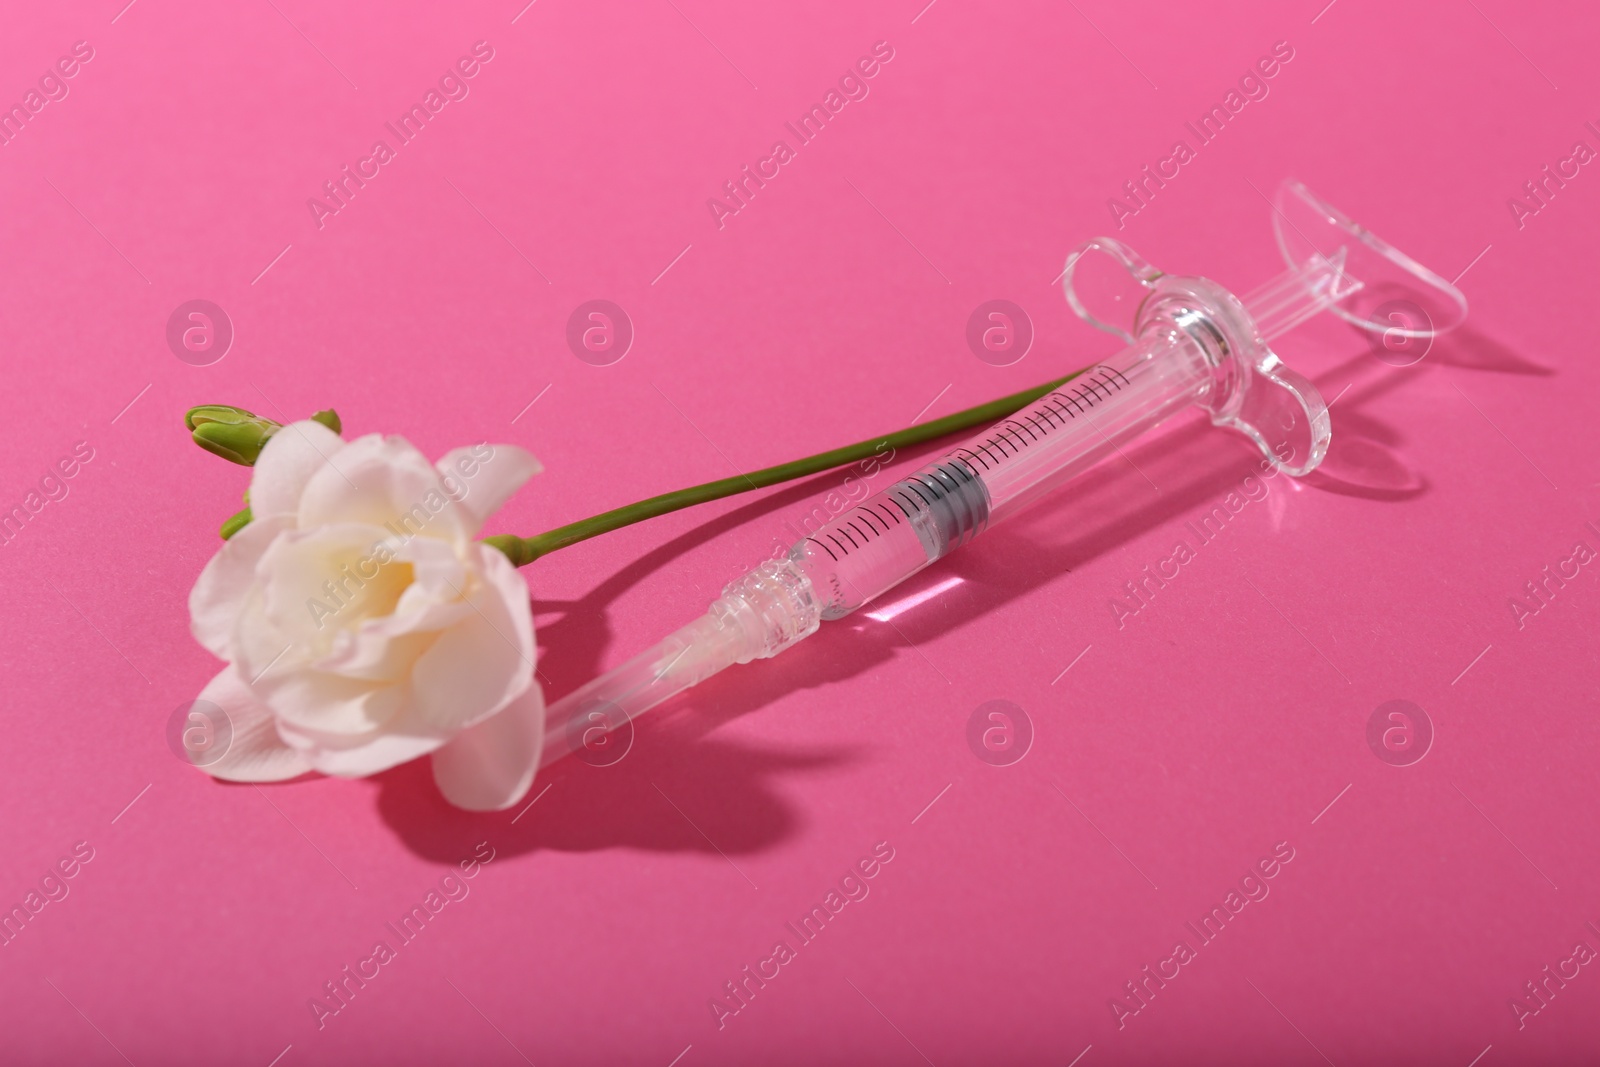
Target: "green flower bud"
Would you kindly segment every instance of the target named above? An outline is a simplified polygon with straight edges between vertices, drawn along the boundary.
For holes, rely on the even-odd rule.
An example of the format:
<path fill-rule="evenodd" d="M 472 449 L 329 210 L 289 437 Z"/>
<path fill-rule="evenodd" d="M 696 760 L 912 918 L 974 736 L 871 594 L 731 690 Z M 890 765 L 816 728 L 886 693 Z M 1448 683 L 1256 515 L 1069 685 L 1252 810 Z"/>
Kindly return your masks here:
<path fill-rule="evenodd" d="M 336 434 L 342 433 L 342 422 L 334 409 L 328 409 L 312 414 L 311 419 L 323 425 Z"/>
<path fill-rule="evenodd" d="M 244 409 L 227 405 L 201 405 L 189 409 L 185 417 L 185 424 L 192 432 L 200 423 L 219 422 L 230 424 L 248 420 L 255 420 L 259 417 Z"/>
<path fill-rule="evenodd" d="M 189 410 L 185 419 L 195 442 L 207 451 L 235 463 L 248 466 L 254 464 L 267 440 L 282 427 L 277 422 L 257 416 L 244 409 L 223 405 L 203 405 Z"/>

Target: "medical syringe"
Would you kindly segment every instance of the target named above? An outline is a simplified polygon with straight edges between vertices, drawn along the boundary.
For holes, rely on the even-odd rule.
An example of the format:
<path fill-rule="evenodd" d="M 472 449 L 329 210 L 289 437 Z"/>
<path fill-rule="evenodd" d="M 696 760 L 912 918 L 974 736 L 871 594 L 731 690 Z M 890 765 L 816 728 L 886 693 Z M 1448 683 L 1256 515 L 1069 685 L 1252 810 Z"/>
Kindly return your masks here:
<path fill-rule="evenodd" d="M 1289 270 L 1241 300 L 1206 278 L 1165 276 L 1115 239 L 1097 237 L 1069 255 L 1062 280 L 1068 303 L 1088 323 L 1126 339 L 1127 347 L 804 537 L 781 559 L 766 562 L 728 585 L 709 611 L 654 647 L 564 697 L 548 708 L 541 766 L 583 747 L 604 746 L 607 732 L 728 666 L 775 655 L 816 631 L 823 621 L 840 619 L 1083 472 L 1192 404 L 1254 441 L 1267 462 L 1291 475 L 1304 475 L 1321 463 L 1331 435 L 1327 408 L 1315 386 L 1281 361 L 1267 343 L 1325 309 L 1363 328 L 1408 338 L 1426 337 L 1456 326 L 1466 315 L 1465 298 L 1454 287 L 1291 181 L 1283 183 L 1274 205 L 1274 227 Z M 1091 250 L 1110 256 L 1146 289 L 1130 331 L 1101 322 L 1084 307 L 1073 281 L 1081 258 Z"/>

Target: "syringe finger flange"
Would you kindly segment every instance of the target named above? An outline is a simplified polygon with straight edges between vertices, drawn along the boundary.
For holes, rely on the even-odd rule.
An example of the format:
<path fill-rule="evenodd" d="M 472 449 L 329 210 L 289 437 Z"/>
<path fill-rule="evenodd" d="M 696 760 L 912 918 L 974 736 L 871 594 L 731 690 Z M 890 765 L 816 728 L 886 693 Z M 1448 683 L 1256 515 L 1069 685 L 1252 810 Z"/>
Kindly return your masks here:
<path fill-rule="evenodd" d="M 1326 404 L 1314 384 L 1286 366 L 1267 344 L 1243 303 L 1229 291 L 1206 278 L 1163 276 L 1140 311 L 1138 327 L 1141 337 L 1175 328 L 1187 335 L 1210 369 L 1209 380 L 1197 392 L 1193 400 L 1210 414 L 1214 423 L 1241 432 L 1258 446 L 1267 462 L 1297 476 L 1308 472 L 1322 462 L 1331 436 Z"/>

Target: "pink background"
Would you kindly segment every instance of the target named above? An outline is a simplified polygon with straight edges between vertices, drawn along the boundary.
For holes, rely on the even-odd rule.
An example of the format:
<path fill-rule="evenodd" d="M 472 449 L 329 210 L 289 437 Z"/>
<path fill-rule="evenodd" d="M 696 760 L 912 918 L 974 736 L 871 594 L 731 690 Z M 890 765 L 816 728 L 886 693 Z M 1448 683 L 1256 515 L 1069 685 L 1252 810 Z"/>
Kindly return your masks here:
<path fill-rule="evenodd" d="M 769 8 L 711 0 L 354 5 L 88 0 L 12 10 L 0 35 L 0 101 L 18 100 L 79 39 L 95 56 L 0 154 L 1 507 L 17 505 L 79 440 L 94 456 L 0 554 L 0 657 L 8 730 L 0 761 L 0 900 L 9 908 L 81 840 L 95 856 L 0 956 L 0 1058 L 9 1063 L 680 1063 L 1467 1063 L 1594 1062 L 1600 971 L 1587 965 L 1520 1031 L 1509 1001 L 1600 926 L 1594 566 L 1519 626 L 1509 600 L 1598 534 L 1593 316 L 1600 178 L 1589 165 L 1520 229 L 1506 202 L 1600 123 L 1594 16 L 1585 5 L 1350 0 L 1171 5 L 910 3 Z M 731 671 L 641 723 L 634 750 L 609 769 L 568 761 L 541 777 L 532 809 L 475 817 L 446 808 L 422 763 L 366 780 L 224 787 L 173 758 L 162 731 L 218 666 L 189 636 L 185 599 L 247 477 L 189 444 L 180 417 L 190 404 L 224 401 L 291 418 L 336 405 L 349 433 L 402 432 L 431 455 L 483 438 L 528 446 L 548 467 L 496 519 L 494 530 L 532 533 L 645 495 L 791 458 L 1016 390 L 1091 361 L 1116 343 L 1076 323 L 1052 282 L 1069 247 L 1115 227 L 1107 202 L 1281 40 L 1294 60 L 1118 234 L 1163 267 L 1247 290 L 1281 269 L 1262 194 L 1292 174 L 1463 287 L 1470 324 L 1403 369 L 1332 319 L 1301 329 L 1278 346 L 1336 402 L 1326 471 L 1298 485 L 1280 477 L 1122 628 L 1109 603 L 1251 469 L 1245 444 L 1189 415 L 1076 493 L 999 529 L 889 598 L 942 589 L 886 623 L 858 615 L 771 662 Z M 529 567 L 548 694 L 557 697 L 687 620 L 841 478 L 832 476 L 667 517 L 563 552 Z M 856 101 L 720 231 L 704 204 L 880 40 L 895 53 Z M 480 39 L 495 51 L 469 88 L 320 230 L 305 204 Z M 895 852 L 870 887 L 720 1030 L 708 1004 L 879 841 Z M 307 1003 L 482 840 L 496 859 L 320 1031 Z M 1280 841 L 1295 851 L 1270 888 L 1120 1029 L 1110 1003 Z M 1038 331 L 1024 360 L 995 368 L 966 348 L 967 316 L 992 297 L 1020 303 Z M 622 305 L 638 336 L 620 363 L 593 367 L 566 348 L 567 316 L 594 297 Z M 219 303 L 238 335 L 220 363 L 191 367 L 166 347 L 167 316 L 194 297 Z M 987 766 L 965 740 L 973 709 L 997 698 L 1023 707 L 1037 736 L 1021 763 Z M 1393 698 L 1424 708 L 1437 736 L 1422 762 L 1392 767 L 1367 746 L 1368 718 Z"/>

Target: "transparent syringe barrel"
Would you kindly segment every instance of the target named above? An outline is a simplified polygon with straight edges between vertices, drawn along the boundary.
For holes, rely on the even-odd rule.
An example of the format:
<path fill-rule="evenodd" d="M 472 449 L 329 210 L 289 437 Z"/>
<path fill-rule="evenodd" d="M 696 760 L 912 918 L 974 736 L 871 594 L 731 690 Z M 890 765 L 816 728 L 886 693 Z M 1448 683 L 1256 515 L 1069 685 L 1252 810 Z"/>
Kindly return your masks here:
<path fill-rule="evenodd" d="M 806 574 L 821 605 L 823 619 L 839 619 L 971 539 L 995 521 L 1008 517 L 1106 457 L 1126 442 L 1190 404 L 1214 385 L 1214 369 L 1202 348 L 1186 331 L 1163 324 L 1129 347 L 962 444 L 933 463 L 857 505 L 826 526 L 811 532 L 793 547 L 789 556 Z"/>
<path fill-rule="evenodd" d="M 1204 349 L 1185 331 L 1162 324 L 1156 331 L 952 451 L 951 456 L 962 458 L 977 470 L 991 498 L 991 524 L 1018 512 L 1170 416 L 1188 407 L 1215 385 L 1215 372 Z"/>

